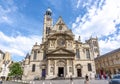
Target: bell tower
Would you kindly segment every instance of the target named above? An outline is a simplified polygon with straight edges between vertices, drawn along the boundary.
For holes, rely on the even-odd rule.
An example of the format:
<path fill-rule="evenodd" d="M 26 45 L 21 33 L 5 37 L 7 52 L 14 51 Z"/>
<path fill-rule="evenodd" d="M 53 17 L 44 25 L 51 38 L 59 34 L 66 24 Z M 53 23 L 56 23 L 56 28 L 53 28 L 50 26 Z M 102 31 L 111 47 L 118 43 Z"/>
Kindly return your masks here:
<path fill-rule="evenodd" d="M 44 24 L 43 33 L 43 37 L 42 42 L 45 42 L 47 39 L 47 34 L 48 36 L 50 32 L 53 25 L 52 15 L 52 11 L 49 7 L 46 11 L 45 15 L 44 16 Z"/>
<path fill-rule="evenodd" d="M 98 42 L 98 38 L 96 37 L 97 38 L 90 37 L 90 39 L 86 41 L 90 46 L 91 50 L 93 53 L 93 57 L 95 58 L 99 56 L 100 56 L 99 46 Z"/>

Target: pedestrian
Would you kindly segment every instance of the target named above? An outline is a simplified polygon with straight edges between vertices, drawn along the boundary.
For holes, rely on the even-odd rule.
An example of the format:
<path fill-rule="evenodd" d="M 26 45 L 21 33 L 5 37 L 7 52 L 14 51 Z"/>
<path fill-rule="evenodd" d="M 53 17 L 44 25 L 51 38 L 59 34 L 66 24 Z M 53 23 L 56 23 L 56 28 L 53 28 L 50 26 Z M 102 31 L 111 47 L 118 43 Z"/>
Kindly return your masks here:
<path fill-rule="evenodd" d="M 90 84 L 89 81 L 89 79 L 86 79 L 84 83 L 85 84 Z"/>
<path fill-rule="evenodd" d="M 72 76 L 70 76 L 70 80 L 71 84 L 73 84 L 73 80 Z"/>
<path fill-rule="evenodd" d="M 109 79 L 111 79 L 112 78 L 110 72 L 108 75 Z"/>
<path fill-rule="evenodd" d="M 0 84 L 2 84 L 2 79 L 0 77 Z"/>
<path fill-rule="evenodd" d="M 89 79 L 87 74 L 86 73 L 85 80 L 84 84 L 89 84 Z"/>
<path fill-rule="evenodd" d="M 88 75 L 86 73 L 85 79 L 88 79 Z"/>

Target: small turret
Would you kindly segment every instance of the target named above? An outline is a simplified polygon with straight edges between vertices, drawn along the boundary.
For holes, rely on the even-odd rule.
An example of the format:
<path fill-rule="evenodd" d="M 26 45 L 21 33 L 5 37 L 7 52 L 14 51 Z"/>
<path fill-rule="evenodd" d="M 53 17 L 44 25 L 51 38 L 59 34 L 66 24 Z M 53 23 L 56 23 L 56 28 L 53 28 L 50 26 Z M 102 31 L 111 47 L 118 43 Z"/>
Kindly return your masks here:
<path fill-rule="evenodd" d="M 79 35 L 78 40 L 80 43 L 81 41 L 81 37 Z"/>
<path fill-rule="evenodd" d="M 46 15 L 50 15 L 51 16 L 52 15 L 52 11 L 49 7 L 46 12 Z"/>
<path fill-rule="evenodd" d="M 25 64 L 29 64 L 30 57 L 29 53 L 27 53 L 25 59 Z"/>
<path fill-rule="evenodd" d="M 44 20 L 44 25 L 43 34 L 43 38 L 42 42 L 45 42 L 47 39 L 47 34 L 48 36 L 53 25 L 52 14 L 52 10 L 49 8 L 48 8 L 45 13 Z"/>
<path fill-rule="evenodd" d="M 98 40 L 97 36 L 96 38 L 94 38 L 91 36 L 89 40 L 86 41 L 90 46 L 92 50 L 94 58 L 98 57 L 100 54 L 99 47 Z"/>

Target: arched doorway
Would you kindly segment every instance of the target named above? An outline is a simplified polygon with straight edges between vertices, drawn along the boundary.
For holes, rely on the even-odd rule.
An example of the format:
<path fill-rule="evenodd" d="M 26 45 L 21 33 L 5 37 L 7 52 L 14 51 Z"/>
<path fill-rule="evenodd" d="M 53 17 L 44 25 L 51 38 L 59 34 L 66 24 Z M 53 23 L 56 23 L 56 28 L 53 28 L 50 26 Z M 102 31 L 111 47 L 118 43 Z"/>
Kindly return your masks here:
<path fill-rule="evenodd" d="M 77 77 L 82 77 L 82 68 L 81 64 L 78 64 L 76 65 Z"/>
<path fill-rule="evenodd" d="M 58 71 L 58 77 L 64 77 L 65 75 L 65 62 L 63 61 L 59 61 L 58 63 L 57 61 Z"/>

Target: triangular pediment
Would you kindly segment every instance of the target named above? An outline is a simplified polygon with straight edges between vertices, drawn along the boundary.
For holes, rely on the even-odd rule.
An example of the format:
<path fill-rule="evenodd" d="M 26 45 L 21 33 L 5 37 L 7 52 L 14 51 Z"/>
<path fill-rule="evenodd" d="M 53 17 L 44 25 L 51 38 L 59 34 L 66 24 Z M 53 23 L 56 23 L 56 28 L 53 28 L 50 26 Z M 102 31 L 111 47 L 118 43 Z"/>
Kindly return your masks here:
<path fill-rule="evenodd" d="M 61 16 L 60 16 L 56 24 L 59 25 L 65 25 L 65 24 Z"/>
<path fill-rule="evenodd" d="M 67 50 L 63 48 L 58 48 L 60 49 L 57 49 L 47 53 L 48 54 L 69 54 L 73 55 L 75 53 L 73 51 Z"/>
<path fill-rule="evenodd" d="M 61 16 L 58 18 L 58 20 L 54 26 L 53 26 L 52 30 L 59 31 L 68 31 L 69 30 L 65 23 L 64 22 Z"/>

